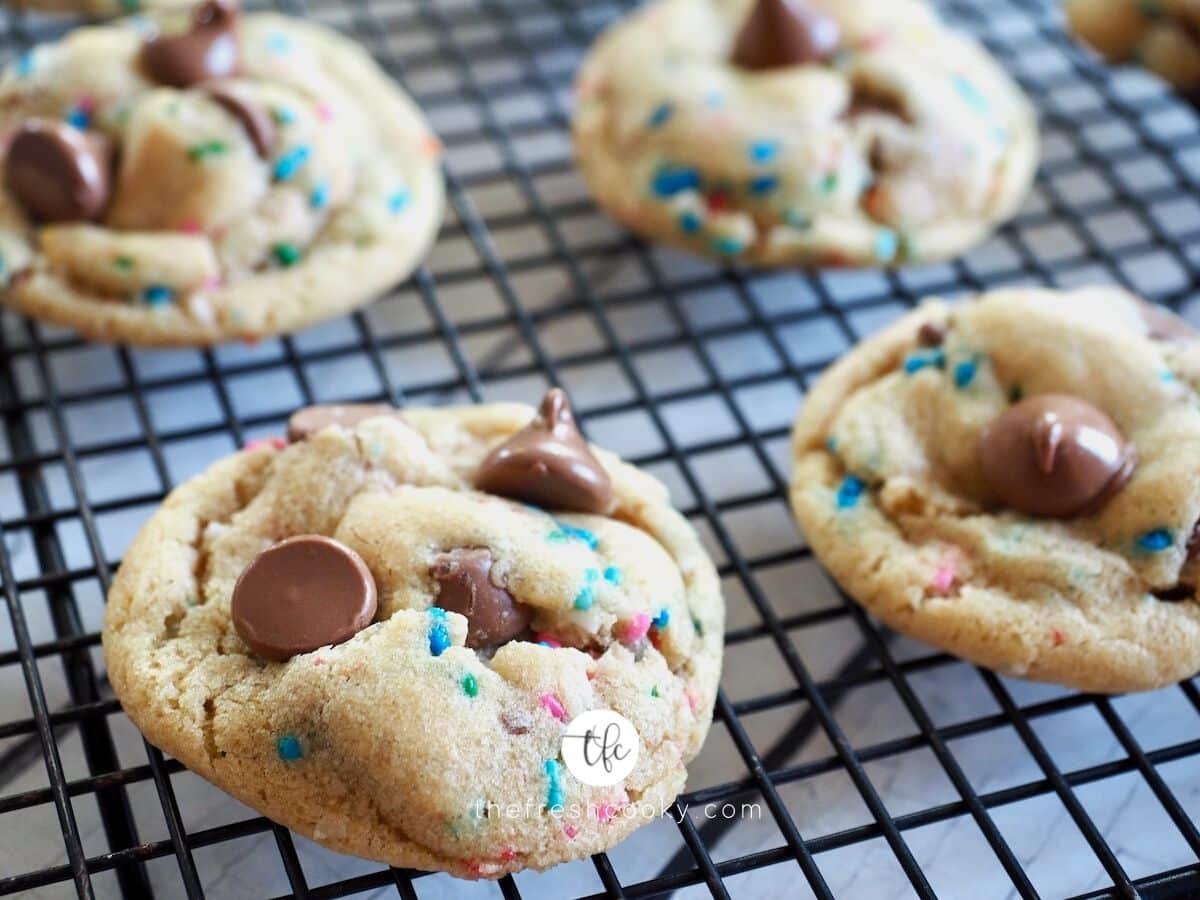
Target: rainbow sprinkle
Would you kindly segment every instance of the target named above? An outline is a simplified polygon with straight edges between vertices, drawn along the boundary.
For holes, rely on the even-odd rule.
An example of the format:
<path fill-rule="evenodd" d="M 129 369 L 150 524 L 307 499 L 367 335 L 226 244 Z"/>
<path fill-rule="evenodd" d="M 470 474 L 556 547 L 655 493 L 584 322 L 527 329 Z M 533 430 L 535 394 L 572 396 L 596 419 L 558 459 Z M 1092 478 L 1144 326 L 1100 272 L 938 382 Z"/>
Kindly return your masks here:
<path fill-rule="evenodd" d="M 328 185 L 326 181 L 321 180 L 314 186 L 310 195 L 310 204 L 313 209 L 319 210 L 325 207 L 328 202 Z"/>
<path fill-rule="evenodd" d="M 608 566 L 603 573 L 603 577 L 606 582 L 615 586 L 620 584 L 622 580 L 622 575 L 620 569 L 615 566 Z"/>
<path fill-rule="evenodd" d="M 556 522 L 557 528 L 549 534 L 547 539 L 552 542 L 562 542 L 570 540 L 580 540 L 593 550 L 597 549 L 599 541 L 594 533 L 586 529 L 577 527 L 561 522 Z"/>
<path fill-rule="evenodd" d="M 273 176 L 276 181 L 286 181 L 291 179 L 305 166 L 311 155 L 311 149 L 306 145 L 299 145 L 285 152 L 276 162 L 273 169 Z"/>
<path fill-rule="evenodd" d="M 661 198 L 668 198 L 688 190 L 694 190 L 700 186 L 700 175 L 695 169 L 688 167 L 674 167 L 664 164 L 654 176 L 651 183 L 651 189 L 655 195 Z"/>
<path fill-rule="evenodd" d="M 836 497 L 836 504 L 839 509 L 849 509 L 856 506 L 865 489 L 865 483 L 856 476 L 847 474 L 838 489 Z"/>
<path fill-rule="evenodd" d="M 651 617 L 645 613 L 637 613 L 631 619 L 624 623 L 622 639 L 627 643 L 635 643 L 642 640 L 649 631 L 652 621 Z"/>
<path fill-rule="evenodd" d="M 468 697 L 473 698 L 478 695 L 479 688 L 477 678 L 472 674 L 468 673 L 463 676 L 460 683 L 463 691 Z"/>
<path fill-rule="evenodd" d="M 303 750 L 300 742 L 298 738 L 292 735 L 281 735 L 276 742 L 276 748 L 279 758 L 284 761 L 295 761 L 303 758 Z"/>
<path fill-rule="evenodd" d="M 648 120 L 648 126 L 651 128 L 659 128 L 666 124 L 671 118 L 674 112 L 674 108 L 672 104 L 664 102 L 657 107 L 651 114 Z"/>
<path fill-rule="evenodd" d="M 301 257 L 301 251 L 295 244 L 288 242 L 283 242 L 273 246 L 272 253 L 281 266 L 285 267 L 289 267 L 297 263 Z"/>
<path fill-rule="evenodd" d="M 435 657 L 439 656 L 450 647 L 451 643 L 446 621 L 446 611 L 438 607 L 431 607 L 429 613 L 431 620 L 428 635 L 430 653 Z"/>
<path fill-rule="evenodd" d="M 945 368 L 945 356 L 941 348 L 935 348 L 911 354 L 903 362 L 903 371 L 908 374 L 913 374 L 925 368 L 932 367 L 940 369 Z"/>
<path fill-rule="evenodd" d="M 769 163 L 777 156 L 780 146 L 778 141 L 771 139 L 766 139 L 753 142 L 749 145 L 748 152 L 748 156 L 752 162 L 758 164 Z"/>
<path fill-rule="evenodd" d="M 960 362 L 954 367 L 953 374 L 953 379 L 955 384 L 959 389 L 963 389 L 970 385 L 976 375 L 978 368 L 978 362 L 972 359 Z"/>
<path fill-rule="evenodd" d="M 600 573 L 594 568 L 587 568 L 584 573 L 585 583 L 579 591 L 574 600 L 575 609 L 586 610 L 591 608 L 594 602 L 595 582 L 600 578 Z"/>
<path fill-rule="evenodd" d="M 670 621 L 670 610 L 664 607 L 657 614 L 652 621 L 653 626 L 657 629 L 661 630 L 667 627 Z"/>
<path fill-rule="evenodd" d="M 686 234 L 694 234 L 700 231 L 702 224 L 702 219 L 694 210 L 685 210 L 679 214 L 678 222 L 679 227 L 682 232 Z"/>
<path fill-rule="evenodd" d="M 153 307 L 159 307 L 168 304 L 173 300 L 175 295 L 173 290 L 169 286 L 158 284 L 147 286 L 142 293 L 142 300 L 149 305 Z"/>
<path fill-rule="evenodd" d="M 387 200 L 388 209 L 390 213 L 394 215 L 400 213 L 409 203 L 411 195 L 407 188 L 399 188 L 391 193 Z"/>
<path fill-rule="evenodd" d="M 1149 552 L 1159 552 L 1167 549 L 1173 545 L 1173 537 L 1170 531 L 1166 529 L 1155 529 L 1138 537 L 1136 543 L 1138 549 Z"/>
<path fill-rule="evenodd" d="M 552 811 L 561 811 L 564 803 L 564 794 L 561 779 L 561 767 L 557 760 L 550 759 L 544 762 L 544 771 L 548 782 L 547 789 L 547 799 L 546 808 Z"/>
<path fill-rule="evenodd" d="M 542 693 L 539 698 L 540 705 L 547 710 L 548 713 L 561 722 L 567 722 L 567 716 L 564 708 L 560 700 L 553 693 Z"/>

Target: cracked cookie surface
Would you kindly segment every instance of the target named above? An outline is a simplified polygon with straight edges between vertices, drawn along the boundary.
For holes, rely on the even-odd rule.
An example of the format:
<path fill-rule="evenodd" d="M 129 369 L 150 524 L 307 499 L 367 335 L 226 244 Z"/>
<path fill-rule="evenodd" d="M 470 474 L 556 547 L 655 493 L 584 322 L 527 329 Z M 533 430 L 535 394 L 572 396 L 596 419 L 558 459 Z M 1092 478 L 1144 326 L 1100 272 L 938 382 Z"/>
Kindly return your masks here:
<path fill-rule="evenodd" d="M 860 345 L 829 369 L 807 397 L 795 426 L 791 501 L 799 523 L 813 550 L 846 591 L 891 627 L 982 665 L 1015 675 L 1107 692 L 1156 688 L 1189 676 L 1200 668 L 1200 569 L 1195 532 L 1200 513 L 1200 483 L 1195 474 L 1200 451 L 1200 343 L 1186 324 L 1116 288 L 1092 288 L 1066 293 L 1030 289 L 994 292 L 952 307 L 933 300 Z M 1030 472 L 1024 472 L 1020 441 L 989 438 L 1024 409 L 1032 409 Z M 1082 447 L 1096 455 L 1073 458 L 1057 443 L 1082 420 L 1088 428 Z M 1062 416 L 1045 418 L 1044 405 L 1056 405 Z M 1024 513 L 1006 503 L 1031 506 Z"/>
<path fill-rule="evenodd" d="M 944 27 L 926 3 L 913 0 L 830 2 L 788 0 L 805 10 L 808 33 L 791 42 L 816 55 L 802 63 L 751 69 L 732 60 L 746 20 L 785 0 L 658 0 L 613 27 L 594 47 L 577 77 L 573 130 L 577 160 L 597 201 L 624 224 L 653 238 L 721 258 L 767 265 L 885 265 L 950 258 L 983 239 L 995 225 L 1012 216 L 1030 185 L 1037 158 L 1036 116 L 1018 88 L 975 42 Z M 760 42 L 779 30 L 777 21 L 766 22 Z"/>
<path fill-rule="evenodd" d="M 254 808 L 334 849 L 397 865 L 491 878 L 527 867 L 542 868 L 608 848 L 671 803 L 710 724 L 720 665 L 724 613 L 717 576 L 692 527 L 670 507 L 663 485 L 602 450 L 593 450 L 612 485 L 604 514 L 550 512 L 470 487 L 487 456 L 531 420 L 527 406 L 497 405 L 471 408 L 408 410 L 361 419 L 292 420 L 299 441 L 244 450 L 173 491 L 134 540 L 110 593 L 103 637 L 109 677 L 126 711 L 152 742 Z M 331 537 L 364 561 L 378 591 L 375 621 L 342 643 L 268 663 L 239 636 L 230 605 L 240 575 L 276 541 L 303 534 Z M 635 724 L 642 742 L 637 766 L 624 782 L 604 788 L 584 785 L 558 762 L 563 724 L 586 709 L 611 708 Z M 480 551 L 490 555 L 492 587 L 510 594 L 526 612 L 518 637 L 496 644 L 453 608 L 454 573 L 477 562 Z"/>
<path fill-rule="evenodd" d="M 56 43 L 37 46 L 8 68 L 0 81 L 0 131 L 8 142 L 32 125 L 55 128 L 73 141 L 83 135 L 106 150 L 94 159 L 61 159 L 59 170 L 15 174 L 8 158 L 6 186 L 0 189 L 0 260 L 7 304 L 27 314 L 73 328 L 91 339 L 158 345 L 200 345 L 292 331 L 363 305 L 407 275 L 429 247 L 442 216 L 443 188 L 438 163 L 441 148 L 418 109 L 360 48 L 327 28 L 272 14 L 239 15 L 218 4 L 207 4 L 193 13 L 222 19 L 189 23 L 188 14 L 76 29 Z M 20 201 L 23 178 L 33 197 L 83 164 L 91 166 L 92 184 L 109 181 L 102 207 L 59 208 L 51 219 Z M 199 42 L 222 39 L 227 31 L 230 47 L 205 55 Z M 155 33 L 161 38 L 152 54 L 147 44 Z"/>

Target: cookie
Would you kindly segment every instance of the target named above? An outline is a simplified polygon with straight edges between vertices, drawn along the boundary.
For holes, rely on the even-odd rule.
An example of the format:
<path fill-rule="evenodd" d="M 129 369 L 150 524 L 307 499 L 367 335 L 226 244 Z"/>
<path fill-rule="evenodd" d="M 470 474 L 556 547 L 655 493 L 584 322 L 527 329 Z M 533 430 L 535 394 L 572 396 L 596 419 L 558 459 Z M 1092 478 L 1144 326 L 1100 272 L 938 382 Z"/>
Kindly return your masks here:
<path fill-rule="evenodd" d="M 562 392 L 553 391 L 538 414 L 519 404 L 440 409 L 321 408 L 293 416 L 291 444 L 281 439 L 241 451 L 172 492 L 129 548 L 108 598 L 103 638 L 109 678 L 125 710 L 151 742 L 261 813 L 331 848 L 395 865 L 491 879 L 527 867 L 542 868 L 606 849 L 663 811 L 678 794 L 709 727 L 719 674 L 724 612 L 717 575 L 693 528 L 672 507 L 660 482 L 581 440 Z M 564 761 L 564 727 L 586 710 L 616 711 L 636 727 L 641 747 L 631 774 L 613 785 L 585 784 Z M 552 498 L 553 509 L 529 501 Z"/>
<path fill-rule="evenodd" d="M 612 28 L 594 47 L 578 75 L 573 133 L 577 160 L 597 201 L 613 216 L 645 236 L 725 260 L 772 266 L 809 265 L 886 266 L 951 258 L 972 246 L 1014 213 L 1029 187 L 1038 157 L 1035 114 L 1017 87 L 975 42 L 946 28 L 921 0 L 730 0 L 658 0 Z"/>
<path fill-rule="evenodd" d="M 854 349 L 827 371 L 808 395 L 795 426 L 791 504 L 814 552 L 849 594 L 894 629 L 999 672 L 1101 692 L 1145 690 L 1173 683 L 1200 670 L 1200 539 L 1200 483 L 1194 475 L 1200 452 L 1200 340 L 1185 322 L 1117 288 L 1097 287 L 1066 293 L 1032 289 L 999 290 L 955 306 L 932 300 Z"/>
<path fill-rule="evenodd" d="M 415 105 L 349 40 L 319 26 L 272 14 L 241 15 L 224 1 L 206 3 L 181 20 L 128 21 L 75 30 L 58 43 L 35 47 L 0 77 L 0 132 L 7 137 L 0 202 L 0 271 L 6 304 L 29 315 L 72 328 L 91 339 L 153 345 L 205 345 L 228 339 L 252 339 L 295 330 L 361 306 L 405 277 L 425 253 L 441 220 L 443 200 L 438 143 Z"/>
<path fill-rule="evenodd" d="M 1200 100 L 1200 6 L 1188 0 L 1070 0 L 1066 7 L 1069 26 L 1094 49 L 1111 62 L 1135 61 L 1159 75 L 1194 101 Z"/>

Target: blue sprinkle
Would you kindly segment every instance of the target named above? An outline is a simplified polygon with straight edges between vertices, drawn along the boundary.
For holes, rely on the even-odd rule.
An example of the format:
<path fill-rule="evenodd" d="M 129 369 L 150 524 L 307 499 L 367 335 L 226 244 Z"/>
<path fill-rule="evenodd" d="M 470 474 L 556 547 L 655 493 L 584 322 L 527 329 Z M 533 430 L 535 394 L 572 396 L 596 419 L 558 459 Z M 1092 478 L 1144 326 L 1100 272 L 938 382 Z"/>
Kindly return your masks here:
<path fill-rule="evenodd" d="M 393 214 L 398 214 L 407 206 L 411 196 L 409 191 L 405 188 L 400 188 L 393 192 L 388 198 L 388 205 L 389 211 Z"/>
<path fill-rule="evenodd" d="M 268 50 L 273 53 L 282 55 L 290 52 L 292 45 L 291 39 L 287 35 L 280 32 L 272 32 L 267 37 L 265 43 Z"/>
<path fill-rule="evenodd" d="M 659 128 L 668 122 L 674 114 L 674 108 L 672 104 L 664 102 L 655 109 L 649 118 L 648 123 L 649 127 L 654 128 Z"/>
<path fill-rule="evenodd" d="M 880 228 L 876 234 L 874 250 L 876 258 L 881 262 L 889 262 L 895 259 L 900 246 L 899 238 L 894 230 L 886 228 Z"/>
<path fill-rule="evenodd" d="M 778 141 L 771 139 L 752 142 L 749 146 L 748 154 L 751 161 L 759 164 L 771 162 L 777 156 L 780 146 Z"/>
<path fill-rule="evenodd" d="M 35 67 L 35 60 L 33 50 L 27 50 L 21 54 L 17 62 L 16 70 L 18 75 L 22 77 L 27 77 L 33 74 Z"/>
<path fill-rule="evenodd" d="M 961 389 L 965 388 L 971 384 L 978 370 L 978 364 L 976 360 L 966 360 L 958 363 L 954 368 L 953 373 L 953 379 L 956 386 Z"/>
<path fill-rule="evenodd" d="M 651 184 L 651 189 L 656 196 L 663 198 L 672 197 L 679 193 L 698 188 L 700 184 L 700 177 L 698 171 L 689 167 L 679 167 L 663 166 L 656 173 Z"/>
<path fill-rule="evenodd" d="M 1160 380 L 1165 383 L 1171 383 L 1177 380 L 1175 373 L 1170 370 L 1163 370 L 1160 374 Z"/>
<path fill-rule="evenodd" d="M 1139 536 L 1136 542 L 1138 549 L 1150 552 L 1158 552 L 1169 548 L 1173 543 L 1173 537 L 1170 531 L 1166 529 L 1156 529 Z"/>
<path fill-rule="evenodd" d="M 544 769 L 548 781 L 547 792 L 547 808 L 552 811 L 560 811 L 564 804 L 564 794 L 561 779 L 561 770 L 559 764 L 556 760 L 545 760 Z"/>
<path fill-rule="evenodd" d="M 585 570 L 585 583 L 576 596 L 574 602 L 575 608 L 581 610 L 587 610 L 591 608 L 594 602 L 594 584 L 600 578 L 600 573 L 594 568 L 589 568 Z"/>
<path fill-rule="evenodd" d="M 310 204 L 312 208 L 318 210 L 322 209 L 327 205 L 328 199 L 328 184 L 323 180 L 316 184 L 312 190 L 310 197 Z"/>
<path fill-rule="evenodd" d="M 170 287 L 159 284 L 146 286 L 142 293 L 142 298 L 144 302 L 151 306 L 162 306 L 171 302 L 174 297 L 174 292 Z"/>
<path fill-rule="evenodd" d="M 748 187 L 750 194 L 757 196 L 761 196 L 773 192 L 778 187 L 779 179 L 777 175 L 763 175 L 752 178 Z"/>
<path fill-rule="evenodd" d="M 961 74 L 955 74 L 952 79 L 953 84 L 960 95 L 974 111 L 982 115 L 990 114 L 990 105 L 985 97 L 971 81 Z"/>
<path fill-rule="evenodd" d="M 603 573 L 603 577 L 606 582 L 615 586 L 620 584 L 622 580 L 622 574 L 619 568 L 615 566 L 608 566 Z"/>
<path fill-rule="evenodd" d="M 283 735 L 278 738 L 276 743 L 277 753 L 280 759 L 286 761 L 295 761 L 303 758 L 303 750 L 301 745 L 299 739 L 292 735 Z"/>
<path fill-rule="evenodd" d="M 698 213 L 692 210 L 686 210 L 679 214 L 678 222 L 681 231 L 686 234 L 695 234 L 702 228 L 702 220 Z"/>
<path fill-rule="evenodd" d="M 288 181 L 308 162 L 310 155 L 309 147 L 305 145 L 300 145 L 288 151 L 276 161 L 273 171 L 273 176 L 276 181 Z"/>
<path fill-rule="evenodd" d="M 563 542 L 569 540 L 580 540 L 593 550 L 597 549 L 599 541 L 595 534 L 586 529 L 577 527 L 561 522 L 557 522 L 557 528 L 548 535 L 548 540 L 552 542 Z"/>
<path fill-rule="evenodd" d="M 846 475 L 837 492 L 836 502 L 839 509 L 848 509 L 856 506 L 858 501 L 865 489 L 864 481 L 853 475 Z"/>
<path fill-rule="evenodd" d="M 744 242 L 735 237 L 729 236 L 719 236 L 713 240 L 712 247 L 715 252 L 725 255 L 735 255 L 741 253 L 745 247 Z"/>
<path fill-rule="evenodd" d="M 799 230 L 805 230 L 812 226 L 811 220 L 809 216 L 799 210 L 789 209 L 785 215 L 785 220 L 788 225 Z"/>
<path fill-rule="evenodd" d="M 65 118 L 66 122 L 76 128 L 81 130 L 89 128 L 90 123 L 90 114 L 84 109 L 80 107 L 73 107 L 67 114 Z"/>
<path fill-rule="evenodd" d="M 432 621 L 429 630 L 429 646 L 431 654 L 435 657 L 439 656 L 450 647 L 451 642 L 446 621 L 446 612 L 438 607 L 430 607 L 429 612 Z"/>
<path fill-rule="evenodd" d="M 929 350 L 913 353 L 904 360 L 903 368 L 906 373 L 912 374 L 928 367 L 944 368 L 945 364 L 944 352 L 939 348 L 934 348 Z"/>
<path fill-rule="evenodd" d="M 838 444 L 837 438 L 831 435 L 832 436 L 827 437 L 825 444 L 827 450 L 832 453 L 836 451 Z"/>
<path fill-rule="evenodd" d="M 276 107 L 273 112 L 274 119 L 280 124 L 286 125 L 291 124 L 296 121 L 296 116 L 293 110 L 287 107 Z"/>
<path fill-rule="evenodd" d="M 659 612 L 652 621 L 653 626 L 657 629 L 661 630 L 667 627 L 670 621 L 670 611 L 665 607 L 659 611 Z"/>

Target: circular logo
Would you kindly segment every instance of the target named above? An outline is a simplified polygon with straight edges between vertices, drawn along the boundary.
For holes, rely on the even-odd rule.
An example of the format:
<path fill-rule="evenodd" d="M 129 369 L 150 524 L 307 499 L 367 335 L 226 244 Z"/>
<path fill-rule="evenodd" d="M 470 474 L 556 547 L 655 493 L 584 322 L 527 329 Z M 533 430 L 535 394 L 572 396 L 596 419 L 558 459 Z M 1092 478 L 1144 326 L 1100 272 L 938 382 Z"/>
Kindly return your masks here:
<path fill-rule="evenodd" d="M 640 748 L 640 738 L 631 722 L 619 714 L 608 710 L 600 709 L 585 712 L 574 718 L 567 726 L 562 739 L 561 755 L 568 769 L 577 780 L 586 785 L 597 787 L 609 786 L 624 780 L 632 771 L 637 761 Z"/>

